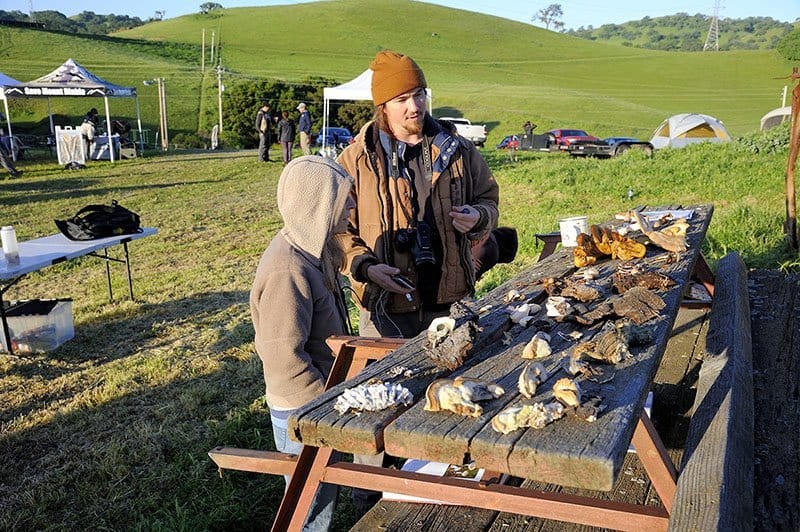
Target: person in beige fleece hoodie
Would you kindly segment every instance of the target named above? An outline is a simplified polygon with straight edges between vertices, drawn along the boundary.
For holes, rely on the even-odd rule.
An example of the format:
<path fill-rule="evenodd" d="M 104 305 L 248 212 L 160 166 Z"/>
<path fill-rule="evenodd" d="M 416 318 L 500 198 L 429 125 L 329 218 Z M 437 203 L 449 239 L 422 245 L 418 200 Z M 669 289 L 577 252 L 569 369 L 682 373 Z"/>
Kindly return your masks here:
<path fill-rule="evenodd" d="M 250 296 L 251 316 L 255 331 L 255 346 L 262 363 L 275 444 L 279 451 L 298 455 L 303 445 L 287 438 L 287 420 L 293 411 L 321 393 L 334 359 L 325 341 L 328 336 L 344 334 L 348 331 L 346 306 L 340 289 L 338 272 L 345 258 L 335 235 L 346 232 L 350 212 L 356 205 L 349 195 L 353 180 L 340 165 L 325 157 L 304 156 L 289 162 L 280 176 L 277 192 L 277 203 L 284 225 L 265 250 L 258 265 Z M 322 484 L 303 530 L 325 530 L 329 528 L 338 492 L 336 485 Z"/>

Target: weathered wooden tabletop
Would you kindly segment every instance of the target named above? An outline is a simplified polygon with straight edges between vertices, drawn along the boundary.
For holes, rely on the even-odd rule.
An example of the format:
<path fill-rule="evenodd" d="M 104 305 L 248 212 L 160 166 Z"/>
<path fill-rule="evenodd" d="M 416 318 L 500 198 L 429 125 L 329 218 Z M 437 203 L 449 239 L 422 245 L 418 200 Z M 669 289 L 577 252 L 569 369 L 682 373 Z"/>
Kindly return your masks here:
<path fill-rule="evenodd" d="M 299 410 L 289 420 L 290 433 L 306 445 L 329 447 L 345 452 L 372 454 L 385 450 L 392 455 L 449 463 L 462 463 L 469 458 L 481 467 L 539 481 L 593 490 L 610 490 L 621 467 L 640 413 L 667 342 L 712 216 L 713 206 L 688 207 L 694 210 L 687 236 L 689 250 L 673 263 L 662 261 L 668 253 L 649 244 L 644 262 L 661 265 L 660 271 L 673 279 L 677 285 L 657 293 L 666 302 L 660 316 L 647 324 L 654 332 L 653 343 L 631 349 L 633 357 L 611 367 L 615 375 L 612 381 L 601 384 L 585 381 L 581 385 L 584 395 L 602 395 L 605 409 L 593 424 L 569 415 L 541 429 L 521 429 L 504 435 L 492 430 L 491 419 L 506 406 L 551 399 L 553 382 L 567 375 L 562 371 L 554 372 L 530 401 L 518 393 L 516 383 L 525 361 L 520 357 L 521 351 L 536 330 L 510 324 L 503 296 L 514 287 L 530 301 L 542 303 L 547 298 L 538 281 L 548 277 L 562 278 L 574 274 L 571 249 L 563 249 L 528 269 L 474 303 L 474 309 L 492 304 L 492 309 L 481 317 L 479 324 L 482 329 L 472 353 L 463 366 L 451 374 L 435 366 L 424 353 L 425 334 L 421 334 L 385 358 L 370 365 L 356 377 L 331 389 Z M 483 416 L 470 418 L 446 412 L 423 411 L 425 389 L 434 378 L 457 375 L 479 378 L 499 383 L 507 391 L 503 396 L 483 404 Z M 338 414 L 332 406 L 342 391 L 371 379 L 400 383 L 414 393 L 414 406 L 374 412 Z M 575 343 L 565 335 L 578 329 L 587 339 L 601 327 L 602 321 L 590 327 L 566 322 L 557 324 L 551 333 L 553 354 L 542 362 L 550 369 L 558 368 L 558 361 Z M 611 276 L 616 269 L 617 260 L 601 259 L 596 266 L 602 272 L 598 281 L 610 295 Z M 390 371 L 399 366 L 411 370 L 412 376 L 389 377 Z"/>

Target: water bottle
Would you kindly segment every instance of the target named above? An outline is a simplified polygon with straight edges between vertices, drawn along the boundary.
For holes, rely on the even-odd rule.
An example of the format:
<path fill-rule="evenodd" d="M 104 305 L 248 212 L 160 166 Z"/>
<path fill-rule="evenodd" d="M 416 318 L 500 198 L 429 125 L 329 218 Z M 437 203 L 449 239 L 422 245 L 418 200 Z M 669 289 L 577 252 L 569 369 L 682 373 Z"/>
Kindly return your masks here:
<path fill-rule="evenodd" d="M 0 239 L 7 264 L 10 266 L 16 266 L 20 264 L 19 251 L 15 230 L 12 226 L 3 226 L 0 230 Z"/>

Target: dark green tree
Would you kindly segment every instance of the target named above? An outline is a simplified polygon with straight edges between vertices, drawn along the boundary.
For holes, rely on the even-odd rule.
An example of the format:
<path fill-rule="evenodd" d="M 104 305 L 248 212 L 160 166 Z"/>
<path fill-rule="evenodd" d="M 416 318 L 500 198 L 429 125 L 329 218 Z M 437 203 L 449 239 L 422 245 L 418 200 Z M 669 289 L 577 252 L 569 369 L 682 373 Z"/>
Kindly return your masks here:
<path fill-rule="evenodd" d="M 784 37 L 777 46 L 778 52 L 785 58 L 790 61 L 800 61 L 800 29 L 795 29 Z"/>
<path fill-rule="evenodd" d="M 221 4 L 213 2 L 206 2 L 200 5 L 200 14 L 207 14 L 211 11 L 224 8 Z"/>
<path fill-rule="evenodd" d="M 561 30 L 564 28 L 564 24 L 560 19 L 563 15 L 563 10 L 561 4 L 550 4 L 550 5 L 538 11 L 533 17 L 532 22 L 539 21 L 545 24 L 545 29 L 550 29 L 552 24 L 554 30 Z"/>

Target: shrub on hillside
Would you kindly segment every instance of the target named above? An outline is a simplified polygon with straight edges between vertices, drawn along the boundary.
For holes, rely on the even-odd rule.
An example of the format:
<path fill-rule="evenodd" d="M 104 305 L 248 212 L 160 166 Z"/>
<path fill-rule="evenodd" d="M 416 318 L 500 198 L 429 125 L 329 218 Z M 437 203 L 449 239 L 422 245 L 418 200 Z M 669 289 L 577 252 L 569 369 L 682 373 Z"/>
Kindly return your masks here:
<path fill-rule="evenodd" d="M 788 60 L 793 61 L 800 61 L 800 29 L 795 29 L 788 34 L 781 40 L 777 46 L 777 49 L 782 56 Z"/>
<path fill-rule="evenodd" d="M 183 149 L 188 149 L 207 148 L 210 140 L 202 138 L 198 133 L 178 133 L 172 137 L 171 142 L 176 148 Z"/>
<path fill-rule="evenodd" d="M 776 153 L 788 149 L 790 133 L 789 121 L 766 131 L 759 131 L 740 137 L 735 140 L 737 146 L 754 153 Z"/>
<path fill-rule="evenodd" d="M 258 144 L 258 136 L 255 130 L 255 118 L 262 101 L 266 100 L 270 103 L 272 116 L 279 116 L 282 111 L 287 111 L 291 119 L 297 124 L 299 117 L 296 107 L 299 102 L 305 102 L 312 118 L 312 132 L 316 133 L 321 130 L 323 119 L 323 88 L 340 84 L 335 81 L 320 77 L 311 77 L 297 83 L 292 83 L 276 80 L 240 81 L 226 89 L 223 105 L 224 139 L 228 146 L 239 148 L 255 148 Z M 346 127 L 355 133 L 372 117 L 373 109 L 371 102 L 332 102 L 329 118 L 332 126 Z"/>

